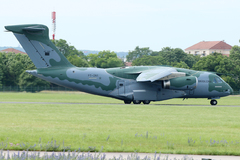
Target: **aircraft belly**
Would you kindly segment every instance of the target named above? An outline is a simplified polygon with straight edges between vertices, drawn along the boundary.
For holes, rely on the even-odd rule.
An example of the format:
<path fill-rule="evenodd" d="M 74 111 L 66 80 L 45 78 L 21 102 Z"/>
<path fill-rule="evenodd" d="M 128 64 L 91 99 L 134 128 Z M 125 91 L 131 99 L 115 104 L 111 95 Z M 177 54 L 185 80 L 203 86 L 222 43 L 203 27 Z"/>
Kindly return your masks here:
<path fill-rule="evenodd" d="M 140 83 L 133 80 L 126 80 L 124 81 L 122 80 L 118 82 L 118 86 L 117 89 L 111 92 L 110 95 L 114 96 L 116 98 L 126 100 L 142 100 L 159 101 L 173 98 L 177 98 L 185 96 L 186 94 L 184 91 L 178 90 L 162 89 L 162 86 L 159 84 L 148 82 L 150 83 L 144 82 L 140 82 Z"/>
<path fill-rule="evenodd" d="M 134 100 L 151 100 L 156 101 L 157 99 L 157 91 L 155 90 L 148 90 L 142 89 L 144 90 L 133 90 L 133 94 Z"/>
<path fill-rule="evenodd" d="M 162 89 L 162 90 L 158 92 L 157 100 L 159 101 L 164 100 L 170 99 L 173 98 L 180 98 L 185 96 L 186 94 L 186 92 L 185 91 L 177 90 Z"/>

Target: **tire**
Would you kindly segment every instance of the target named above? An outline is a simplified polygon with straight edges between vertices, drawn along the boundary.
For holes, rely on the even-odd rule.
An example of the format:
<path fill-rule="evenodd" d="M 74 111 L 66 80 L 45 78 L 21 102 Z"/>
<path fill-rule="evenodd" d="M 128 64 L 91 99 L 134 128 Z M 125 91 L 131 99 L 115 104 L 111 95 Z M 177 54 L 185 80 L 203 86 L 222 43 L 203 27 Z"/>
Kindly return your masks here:
<path fill-rule="evenodd" d="M 136 104 L 140 104 L 142 102 L 139 100 L 133 100 L 133 103 Z"/>
<path fill-rule="evenodd" d="M 150 104 L 151 101 L 149 100 L 145 100 L 144 99 L 143 104 Z"/>
<path fill-rule="evenodd" d="M 217 101 L 215 100 L 211 100 L 210 103 L 212 105 L 217 105 Z"/>
<path fill-rule="evenodd" d="M 132 101 L 130 100 L 124 100 L 124 103 L 127 104 L 131 104 Z"/>

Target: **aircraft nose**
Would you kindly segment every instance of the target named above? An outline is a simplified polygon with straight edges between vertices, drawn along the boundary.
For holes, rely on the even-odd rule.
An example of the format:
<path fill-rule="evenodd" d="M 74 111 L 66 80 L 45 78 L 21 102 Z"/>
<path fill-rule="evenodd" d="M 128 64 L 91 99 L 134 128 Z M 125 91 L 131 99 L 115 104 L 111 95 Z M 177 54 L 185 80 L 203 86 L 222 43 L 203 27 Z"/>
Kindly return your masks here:
<path fill-rule="evenodd" d="M 227 90 L 226 90 L 229 94 L 229 95 L 233 94 L 233 90 L 230 85 L 227 84 Z"/>
<path fill-rule="evenodd" d="M 229 85 L 230 89 L 230 94 L 232 95 L 233 94 L 233 90 Z"/>

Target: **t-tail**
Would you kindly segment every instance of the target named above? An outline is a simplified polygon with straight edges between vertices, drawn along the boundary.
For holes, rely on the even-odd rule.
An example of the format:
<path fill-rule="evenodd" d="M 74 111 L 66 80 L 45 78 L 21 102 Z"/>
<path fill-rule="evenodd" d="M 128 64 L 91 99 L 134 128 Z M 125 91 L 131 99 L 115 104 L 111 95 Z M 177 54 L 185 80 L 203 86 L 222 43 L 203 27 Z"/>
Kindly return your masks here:
<path fill-rule="evenodd" d="M 49 38 L 49 30 L 47 26 L 43 25 L 36 24 L 33 24 L 29 25 L 23 25 L 5 26 L 5 28 L 9 31 L 13 32 L 13 33 L 22 46 L 33 62 L 37 69 L 55 67 L 71 67 L 73 66 L 56 47 L 51 41 Z"/>

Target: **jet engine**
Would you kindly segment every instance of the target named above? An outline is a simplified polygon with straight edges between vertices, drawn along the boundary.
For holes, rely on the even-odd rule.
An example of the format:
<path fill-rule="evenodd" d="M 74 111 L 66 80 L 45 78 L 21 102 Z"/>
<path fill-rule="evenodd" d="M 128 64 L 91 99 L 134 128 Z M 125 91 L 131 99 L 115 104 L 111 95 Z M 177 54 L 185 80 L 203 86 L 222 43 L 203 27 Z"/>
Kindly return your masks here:
<path fill-rule="evenodd" d="M 193 76 L 185 76 L 183 77 L 179 77 L 167 80 L 164 80 L 163 83 L 163 88 L 166 89 L 183 90 L 191 90 L 196 88 L 198 83 L 198 81 L 197 77 Z"/>

